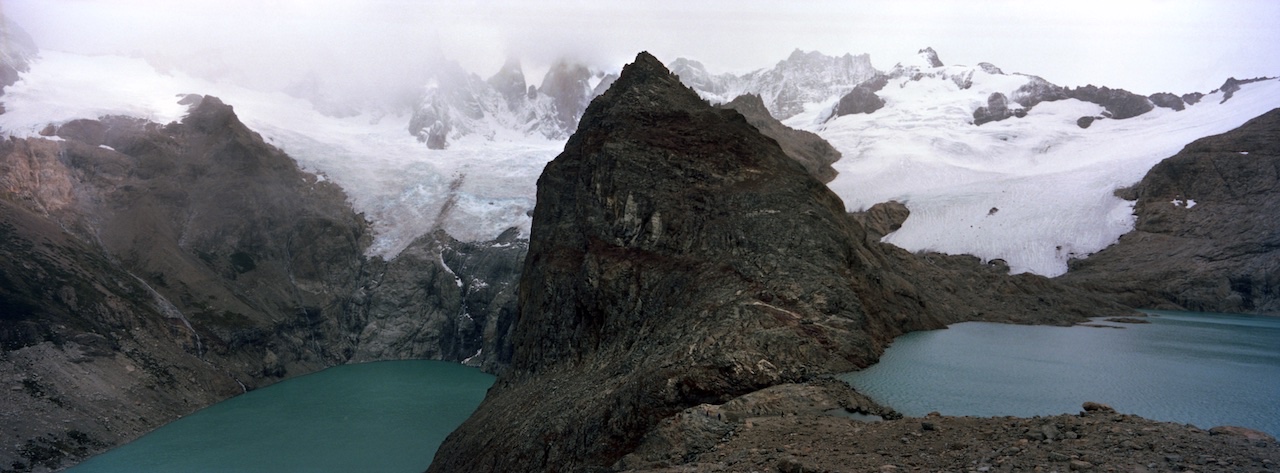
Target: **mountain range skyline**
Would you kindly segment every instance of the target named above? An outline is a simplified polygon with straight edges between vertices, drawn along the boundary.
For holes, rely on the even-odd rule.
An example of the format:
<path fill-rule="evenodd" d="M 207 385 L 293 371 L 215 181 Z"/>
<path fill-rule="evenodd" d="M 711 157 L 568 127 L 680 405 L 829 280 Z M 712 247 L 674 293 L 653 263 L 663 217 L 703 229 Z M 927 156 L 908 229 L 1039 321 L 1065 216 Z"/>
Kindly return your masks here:
<path fill-rule="evenodd" d="M 139 1 L 104 2 L 4 0 L 0 12 L 31 33 L 41 49 L 87 54 L 110 54 L 142 57 L 158 67 L 263 90 L 280 90 L 317 80 L 327 94 L 338 96 L 410 96 L 419 92 L 434 63 L 453 61 L 483 78 L 498 72 L 508 58 L 519 58 L 530 83 L 535 85 L 557 61 L 567 60 L 615 72 L 635 52 L 645 49 L 667 63 L 681 57 L 701 61 L 712 73 L 741 73 L 768 68 L 797 49 L 835 55 L 868 53 L 875 68 L 886 71 L 924 47 L 934 47 L 946 64 L 993 63 L 1006 71 L 1032 73 L 1063 86 L 1106 85 L 1141 93 L 1210 91 L 1225 79 L 1280 75 L 1273 58 L 1280 52 L 1280 32 L 1270 25 L 1280 14 L 1280 3 L 1251 0 L 1207 3 L 1190 1 L 1058 2 L 997 1 L 968 4 L 933 1 L 883 2 L 807 2 L 801 6 L 761 2 L 655 2 L 643 6 L 570 2 L 488 2 L 479 6 L 452 2 L 385 0 L 376 2 L 200 1 L 173 4 Z"/>

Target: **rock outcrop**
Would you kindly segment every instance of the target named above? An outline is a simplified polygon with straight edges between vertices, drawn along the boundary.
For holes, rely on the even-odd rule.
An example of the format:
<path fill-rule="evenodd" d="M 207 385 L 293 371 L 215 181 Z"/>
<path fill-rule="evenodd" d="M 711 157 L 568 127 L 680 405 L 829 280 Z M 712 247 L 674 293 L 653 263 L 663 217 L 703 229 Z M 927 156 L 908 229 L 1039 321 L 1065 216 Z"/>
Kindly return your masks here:
<path fill-rule="evenodd" d="M 973 113 L 973 125 L 981 125 L 988 122 L 999 121 L 1009 118 L 1015 115 L 1015 111 L 1009 109 L 1008 104 L 1008 99 L 1003 93 L 995 92 L 988 97 L 988 105 L 977 109 Z M 1020 108 L 1018 111 L 1023 112 Z"/>
<path fill-rule="evenodd" d="M 434 70 L 423 89 L 408 126 L 408 131 L 431 149 L 445 149 L 452 142 L 465 136 L 479 136 L 489 140 L 500 133 L 516 133 L 553 139 L 566 137 L 575 127 L 587 103 L 610 85 L 614 75 L 592 70 L 580 64 L 564 61 L 557 62 L 544 76 L 541 88 L 526 85 L 523 73 L 517 60 L 509 60 L 495 75 L 486 80 L 465 71 L 455 62 L 443 62 L 435 65 Z"/>
<path fill-rule="evenodd" d="M 1158 107 L 1169 108 L 1177 111 L 1181 111 L 1185 109 L 1186 103 L 1183 98 L 1175 94 L 1165 92 L 1163 93 L 1156 93 L 1148 97 L 1152 104 Z"/>
<path fill-rule="evenodd" d="M 1152 168 L 1140 183 L 1124 192 L 1122 197 L 1136 199 L 1135 212 L 1138 218 L 1133 231 L 1121 237 L 1118 243 L 1084 259 L 1074 261 L 1062 280 L 1094 291 L 1113 294 L 1126 304 L 1136 307 L 1181 309 L 1214 312 L 1280 313 L 1280 220 L 1276 219 L 1280 208 L 1280 112 L 1280 108 L 1267 113 L 1230 132 L 1197 140 Z"/>
<path fill-rule="evenodd" d="M 844 203 L 735 111 L 713 109 L 647 53 L 641 53 L 607 92 L 592 102 L 563 153 L 547 165 L 539 181 L 532 234 L 520 285 L 520 309 L 511 368 L 503 372 L 476 413 L 441 445 L 431 471 L 575 471 L 611 468 L 667 418 L 703 403 L 720 404 L 771 386 L 811 380 L 818 375 L 868 366 L 895 335 L 964 319 L 1076 322 L 1084 316 L 1123 312 L 1117 306 L 1062 289 L 1043 277 L 1011 277 L 962 258 L 926 259 L 867 240 L 865 231 L 844 213 Z"/>
<path fill-rule="evenodd" d="M 1267 77 L 1259 77 L 1241 80 L 1233 77 L 1230 77 L 1225 80 L 1222 86 L 1210 92 L 1213 93 L 1221 91 L 1223 93 L 1223 97 L 1220 103 L 1224 103 L 1232 98 L 1233 98 L 1235 92 L 1239 91 L 1241 85 L 1268 80 L 1272 80 L 1275 78 Z"/>
<path fill-rule="evenodd" d="M 927 65 L 931 67 L 943 67 L 944 63 L 940 59 L 936 51 L 931 47 L 927 47 L 917 51 L 925 60 Z"/>
<path fill-rule="evenodd" d="M 493 240 L 484 242 L 461 242 L 439 230 L 418 238 L 390 262 L 375 259 L 368 265 L 357 312 L 364 325 L 353 333 L 358 342 L 349 362 L 359 362 L 396 359 L 429 359 L 458 361 L 495 373 L 510 362 L 512 346 L 511 336 L 517 313 L 517 284 L 528 241 L 515 239 L 517 232 L 513 229 Z"/>
<path fill-rule="evenodd" d="M 671 63 L 671 71 L 681 78 L 682 82 L 693 88 L 704 98 L 714 103 L 723 103 L 742 95 L 751 94 L 760 96 L 772 115 L 779 120 L 784 120 L 802 112 L 806 103 L 819 102 L 845 93 L 857 85 L 877 76 L 879 72 L 871 65 L 869 55 L 865 54 L 858 55 L 826 56 L 816 51 L 806 52 L 797 49 L 772 68 L 756 70 L 742 75 L 728 74 L 710 74 L 700 62 L 679 58 Z"/>
<path fill-rule="evenodd" d="M 1075 89 L 1068 88 L 1064 90 L 1067 97 L 1104 106 L 1108 118 L 1117 119 L 1131 118 L 1151 111 L 1154 107 L 1150 100 L 1146 97 L 1129 92 L 1123 89 L 1113 89 L 1106 87 L 1098 87 L 1090 85 L 1075 88 Z"/>
<path fill-rule="evenodd" d="M 886 102 L 875 93 L 887 85 L 888 77 L 884 75 L 877 76 L 861 83 L 848 93 L 841 97 L 830 113 L 828 120 L 840 116 L 855 114 L 869 114 L 884 107 Z"/>
<path fill-rule="evenodd" d="M 868 241 L 878 241 L 887 235 L 899 229 L 909 216 L 910 212 L 907 206 L 897 201 L 890 201 L 876 204 L 862 212 L 851 214 L 856 222 L 866 229 Z"/>
<path fill-rule="evenodd" d="M 772 117 L 759 95 L 746 94 L 718 107 L 736 110 L 742 114 L 750 124 L 757 128 L 762 134 L 776 140 L 786 154 L 804 166 L 806 170 L 816 178 L 825 183 L 830 182 L 838 173 L 830 166 L 841 158 L 841 154 L 825 140 L 813 133 L 788 127 Z"/>

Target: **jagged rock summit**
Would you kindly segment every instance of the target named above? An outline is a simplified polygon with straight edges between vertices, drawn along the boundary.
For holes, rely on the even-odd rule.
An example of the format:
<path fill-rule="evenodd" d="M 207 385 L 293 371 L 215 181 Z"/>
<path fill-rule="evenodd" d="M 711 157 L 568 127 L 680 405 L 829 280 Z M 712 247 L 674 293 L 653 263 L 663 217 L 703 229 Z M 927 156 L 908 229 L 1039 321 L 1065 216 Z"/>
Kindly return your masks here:
<path fill-rule="evenodd" d="M 871 363 L 888 338 L 868 335 L 889 321 L 870 321 L 849 283 L 856 256 L 848 241 L 861 240 L 844 215 L 841 201 L 735 111 L 713 109 L 651 55 L 642 52 L 603 96 L 591 103 L 563 153 L 547 166 L 540 180 L 529 252 L 521 282 L 521 310 L 513 362 L 476 413 L 440 447 L 432 471 L 528 471 L 606 468 L 637 446 L 642 436 L 664 418 L 702 402 L 722 401 L 772 385 L 806 379 L 814 373 L 848 370 Z"/>
<path fill-rule="evenodd" d="M 927 272 L 944 264 L 922 264 L 907 253 L 867 239 L 865 231 L 847 215 L 839 198 L 736 111 L 713 108 L 648 53 L 641 53 L 606 93 L 591 103 L 562 154 L 546 166 L 539 182 L 529 248 L 520 282 L 520 315 L 513 335 L 515 347 L 510 369 L 502 373 L 479 409 L 440 446 L 431 471 L 576 471 L 632 467 L 616 463 L 639 446 L 663 420 L 703 403 L 722 403 L 771 386 L 808 381 L 821 374 L 847 371 L 870 365 L 893 337 L 906 331 L 940 327 L 964 316 L 972 317 L 1040 283 L 1031 301 L 1004 313 L 1061 312 L 1072 306 L 1041 277 L 1012 278 L 991 269 L 974 285 L 989 287 L 990 295 L 960 287 L 973 279 Z M 946 299 L 946 294 L 979 294 L 964 303 Z"/>

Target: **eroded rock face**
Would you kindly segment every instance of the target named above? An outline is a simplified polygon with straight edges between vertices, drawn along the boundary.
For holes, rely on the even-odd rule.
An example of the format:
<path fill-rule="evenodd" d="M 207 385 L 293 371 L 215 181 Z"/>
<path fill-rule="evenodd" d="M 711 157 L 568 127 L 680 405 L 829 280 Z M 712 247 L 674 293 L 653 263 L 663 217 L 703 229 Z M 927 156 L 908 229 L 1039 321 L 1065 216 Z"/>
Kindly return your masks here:
<path fill-rule="evenodd" d="M 878 241 L 888 234 L 898 230 L 909 216 L 911 212 L 906 205 L 896 201 L 891 201 L 876 204 L 862 212 L 852 214 L 853 219 L 866 229 L 867 238 L 872 241 Z"/>
<path fill-rule="evenodd" d="M 10 237 L 3 241 L 17 268 L 6 268 L 0 304 L 21 309 L 0 322 L 5 344 L 0 370 L 37 380 L 41 389 L 10 395 L 25 417 L 7 423 L 0 460 L 55 467 L 139 434 L 190 411 L 241 391 L 345 361 L 352 347 L 345 334 L 356 323 L 346 305 L 357 284 L 368 239 L 365 221 L 348 207 L 342 191 L 299 170 L 292 160 L 240 124 L 230 107 L 211 97 L 191 97 L 191 111 L 182 122 L 163 125 L 122 117 L 73 121 L 51 129 L 62 141 L 11 139 L 0 145 L 0 194 Z M 55 448 L 10 448 L 61 433 L 83 439 L 84 449 L 53 456 Z M 22 265 L 40 268 L 33 274 Z"/>
<path fill-rule="evenodd" d="M 1105 107 L 1108 118 L 1123 119 L 1134 117 L 1151 111 L 1154 106 L 1146 97 L 1129 92 L 1123 89 L 1113 89 L 1106 87 L 1098 87 L 1091 85 L 1087 85 L 1073 89 L 1068 88 L 1064 90 L 1068 98 L 1073 98 L 1083 101 L 1097 104 Z"/>
<path fill-rule="evenodd" d="M 833 117 L 854 114 L 869 114 L 884 107 L 885 103 L 875 92 L 872 88 L 860 84 L 847 94 L 841 97 L 834 110 Z"/>
<path fill-rule="evenodd" d="M 746 94 L 720 106 L 738 111 L 755 127 L 764 135 L 776 140 L 786 154 L 804 166 L 813 176 L 826 183 L 834 179 L 837 173 L 830 165 L 840 159 L 841 154 L 825 140 L 813 133 L 788 127 L 772 117 L 759 95 Z"/>
<path fill-rule="evenodd" d="M 962 258 L 925 259 L 867 240 L 865 231 L 844 213 L 844 203 L 735 111 L 711 108 L 647 53 L 641 53 L 606 94 L 592 102 L 564 152 L 549 164 L 539 180 L 532 235 L 520 284 L 520 313 L 511 368 L 502 374 L 477 412 L 441 446 L 431 471 L 574 471 L 611 467 L 665 419 L 697 404 L 720 404 L 760 389 L 869 365 L 893 336 L 967 318 L 1071 321 L 1116 307 L 1100 300 L 1081 301 L 1045 278 L 1011 276 Z"/>
<path fill-rule="evenodd" d="M 365 326 L 356 333 L 358 340 L 351 362 L 397 359 L 432 359 L 462 362 L 494 373 L 510 362 L 512 347 L 511 337 L 517 313 L 517 283 L 528 243 L 515 238 L 518 232 L 513 229 L 493 240 L 484 242 L 460 242 L 441 230 L 419 237 L 390 262 L 374 261 L 369 267 L 361 304 Z"/>
<path fill-rule="evenodd" d="M 1185 109 L 1186 103 L 1183 98 L 1171 93 L 1157 93 L 1150 96 L 1149 98 L 1155 106 L 1172 109 L 1176 111 L 1181 111 Z"/>
<path fill-rule="evenodd" d="M 937 52 L 931 47 L 927 47 L 917 51 L 922 56 L 930 67 L 941 67 L 945 64 L 939 59 Z"/>
<path fill-rule="evenodd" d="M 974 121 L 974 125 L 979 125 L 990 122 L 1003 120 L 1013 116 L 1013 112 L 1009 110 L 1007 97 L 1003 93 L 995 92 L 988 97 L 988 105 L 984 107 L 980 107 L 973 112 Z"/>
<path fill-rule="evenodd" d="M 1083 260 L 1073 261 L 1063 281 L 1104 293 L 1112 293 L 1131 306 L 1217 312 L 1280 313 L 1280 218 L 1280 189 L 1276 185 L 1280 176 L 1280 110 L 1273 110 L 1230 132 L 1197 140 L 1175 155 L 1156 165 L 1125 197 L 1136 198 L 1135 211 L 1138 217 L 1134 231 L 1121 237 L 1119 242 Z"/>

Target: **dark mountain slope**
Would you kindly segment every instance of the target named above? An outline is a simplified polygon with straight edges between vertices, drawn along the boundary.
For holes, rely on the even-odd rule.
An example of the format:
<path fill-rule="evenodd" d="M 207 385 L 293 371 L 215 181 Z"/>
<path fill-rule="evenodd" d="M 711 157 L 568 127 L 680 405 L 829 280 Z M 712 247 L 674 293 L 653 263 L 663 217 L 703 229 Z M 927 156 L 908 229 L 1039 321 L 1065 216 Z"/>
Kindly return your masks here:
<path fill-rule="evenodd" d="M 641 53 L 607 92 L 592 102 L 564 152 L 548 165 L 541 176 L 529 250 L 520 282 L 520 310 L 511 369 L 503 373 L 478 411 L 442 445 L 431 471 L 576 471 L 610 467 L 664 419 L 699 403 L 720 403 L 763 388 L 868 366 L 895 335 L 968 318 L 1065 321 L 1119 309 L 1105 301 L 1082 299 L 1043 278 L 1011 278 L 962 259 L 926 260 L 867 240 L 865 231 L 844 213 L 844 203 L 737 112 L 712 108 L 647 53 Z"/>
<path fill-rule="evenodd" d="M 393 262 L 364 258 L 368 228 L 337 187 L 297 168 L 293 160 L 249 130 L 217 98 L 191 96 L 189 114 L 180 123 L 160 124 L 120 117 L 72 121 L 44 131 L 61 139 L 10 139 L 0 143 L 0 307 L 0 379 L 13 380 L 20 389 L 0 389 L 5 429 L 0 435 L 0 469 L 56 468 L 130 439 L 189 412 L 246 390 L 349 361 L 424 358 L 467 362 L 493 372 L 511 359 L 510 331 L 515 317 L 516 279 L 526 246 L 508 236 L 490 242 L 462 243 L 442 233 L 422 236 Z"/>
<path fill-rule="evenodd" d="M 1133 231 L 1121 237 L 1118 243 L 1084 259 L 1071 262 L 1071 270 L 1060 279 L 1094 291 L 1113 294 L 1130 306 L 1218 312 L 1246 312 L 1280 314 L 1280 127 L 1280 108 L 1258 117 L 1230 132 L 1197 140 L 1151 169 L 1141 182 L 1127 190 L 1126 198 L 1136 199 L 1135 212 L 1138 218 Z"/>
<path fill-rule="evenodd" d="M 786 154 L 802 164 L 816 178 L 825 183 L 835 179 L 837 172 L 830 165 L 841 158 L 841 153 L 816 134 L 806 131 L 794 129 L 784 125 L 772 116 L 759 95 L 745 94 L 727 103 L 719 105 L 720 108 L 728 108 L 738 111 L 755 127 L 763 134 L 777 141 Z"/>

